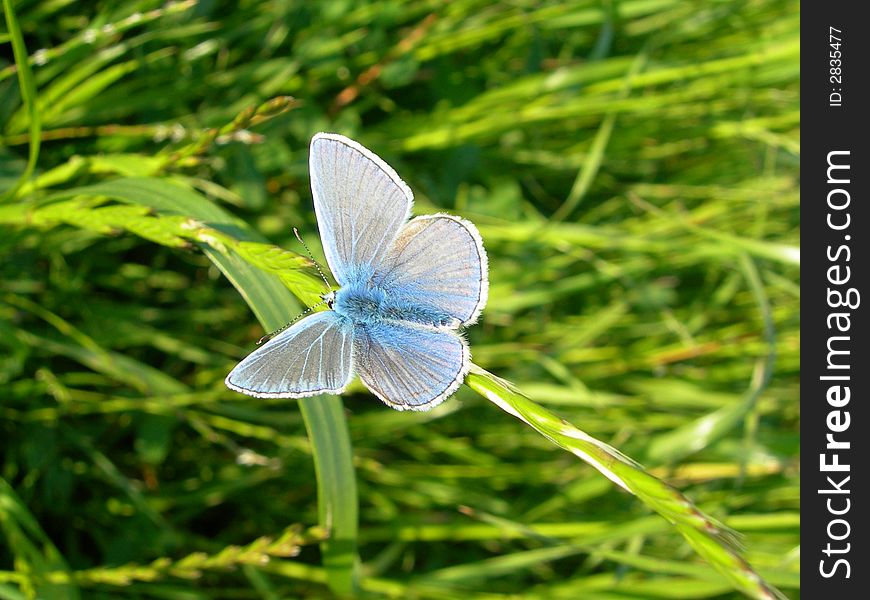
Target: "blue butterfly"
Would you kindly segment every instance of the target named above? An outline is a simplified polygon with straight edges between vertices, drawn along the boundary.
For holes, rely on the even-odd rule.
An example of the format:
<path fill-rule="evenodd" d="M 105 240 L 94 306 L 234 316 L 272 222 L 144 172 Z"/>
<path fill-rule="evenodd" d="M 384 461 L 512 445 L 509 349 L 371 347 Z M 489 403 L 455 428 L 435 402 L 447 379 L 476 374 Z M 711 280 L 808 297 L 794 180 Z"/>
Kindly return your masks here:
<path fill-rule="evenodd" d="M 393 409 L 428 410 L 446 399 L 460 386 L 471 365 L 469 349 L 458 328 L 475 323 L 488 298 L 488 262 L 478 230 L 467 220 L 445 214 L 426 215 L 409 220 L 413 199 L 412 192 L 387 163 L 356 142 L 336 134 L 319 133 L 311 140 L 309 162 L 314 205 L 326 258 L 340 288 L 322 297 L 331 310 L 311 314 L 289 327 L 247 356 L 226 377 L 228 388 L 257 397 L 302 397 L 343 392 L 356 371 L 367 388 Z"/>

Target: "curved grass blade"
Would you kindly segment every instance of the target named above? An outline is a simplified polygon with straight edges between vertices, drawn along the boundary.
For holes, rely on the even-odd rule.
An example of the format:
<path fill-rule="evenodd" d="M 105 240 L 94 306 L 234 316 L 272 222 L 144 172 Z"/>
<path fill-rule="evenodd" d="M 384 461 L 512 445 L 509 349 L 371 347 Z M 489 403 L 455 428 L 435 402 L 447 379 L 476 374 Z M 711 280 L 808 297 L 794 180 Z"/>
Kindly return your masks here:
<path fill-rule="evenodd" d="M 29 63 L 29 58 L 15 12 L 12 0 L 3 0 L 3 8 L 11 42 L 19 81 L 21 98 L 29 117 L 29 148 L 28 159 L 25 169 L 14 186 L 0 196 L 0 201 L 7 200 L 13 197 L 16 193 L 28 180 L 34 171 L 39 154 L 41 137 L 41 123 L 37 103 L 36 89 Z"/>
<path fill-rule="evenodd" d="M 733 533 L 699 510 L 681 493 L 644 470 L 642 466 L 608 445 L 590 436 L 537 404 L 513 388 L 511 384 L 474 365 L 466 380 L 468 386 L 506 412 L 520 419 L 552 442 L 582 459 L 619 486 L 638 497 L 645 504 L 672 524 L 698 553 L 729 580 L 732 586 L 752 598 L 770 600 L 782 598 L 781 593 L 765 582 L 740 555 L 736 547 Z"/>
<path fill-rule="evenodd" d="M 339 593 L 350 593 L 354 590 L 357 535 L 357 494 L 349 434 L 341 400 L 333 395 L 299 399 L 299 404 L 313 447 L 318 484 L 318 500 L 321 523 L 329 532 L 329 539 L 321 545 L 330 588 Z M 165 180 L 148 178 L 126 178 L 66 191 L 62 196 L 106 196 L 123 202 L 147 206 L 165 215 L 184 215 L 201 222 L 215 231 L 244 242 L 265 242 L 263 238 L 248 228 L 245 224 L 188 187 Z M 299 304 L 278 277 L 255 267 L 241 256 L 216 242 L 202 245 L 203 251 L 231 282 L 247 302 L 266 331 L 275 331 L 300 311 Z M 308 277 L 306 273 L 297 271 L 300 281 Z M 316 280 L 313 284 L 322 287 L 322 283 Z"/>

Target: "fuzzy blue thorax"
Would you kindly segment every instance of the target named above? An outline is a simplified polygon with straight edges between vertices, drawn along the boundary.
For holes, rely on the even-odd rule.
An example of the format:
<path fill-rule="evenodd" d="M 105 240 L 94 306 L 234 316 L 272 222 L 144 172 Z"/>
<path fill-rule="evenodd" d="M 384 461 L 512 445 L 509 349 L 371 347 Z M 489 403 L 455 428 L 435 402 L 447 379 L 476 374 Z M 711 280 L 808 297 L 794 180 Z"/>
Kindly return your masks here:
<path fill-rule="evenodd" d="M 368 324 L 373 325 L 383 321 L 408 321 L 437 327 L 452 326 L 456 320 L 449 315 L 428 307 L 410 304 L 402 298 L 401 291 L 389 293 L 375 286 L 369 281 L 351 282 L 335 292 L 335 297 L 332 307 L 336 313 L 345 317 L 355 324 Z"/>

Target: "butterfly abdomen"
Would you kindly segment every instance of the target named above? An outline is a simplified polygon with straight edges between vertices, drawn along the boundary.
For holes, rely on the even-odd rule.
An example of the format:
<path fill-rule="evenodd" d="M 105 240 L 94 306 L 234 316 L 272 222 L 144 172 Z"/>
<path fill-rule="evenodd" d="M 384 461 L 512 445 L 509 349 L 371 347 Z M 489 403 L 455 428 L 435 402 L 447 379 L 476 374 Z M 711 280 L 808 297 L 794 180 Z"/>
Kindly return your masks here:
<path fill-rule="evenodd" d="M 450 316 L 423 306 L 416 306 L 403 303 L 392 303 L 387 301 L 383 307 L 383 315 L 388 319 L 398 321 L 404 321 L 437 327 L 448 327 L 455 328 L 458 324 L 457 320 Z"/>

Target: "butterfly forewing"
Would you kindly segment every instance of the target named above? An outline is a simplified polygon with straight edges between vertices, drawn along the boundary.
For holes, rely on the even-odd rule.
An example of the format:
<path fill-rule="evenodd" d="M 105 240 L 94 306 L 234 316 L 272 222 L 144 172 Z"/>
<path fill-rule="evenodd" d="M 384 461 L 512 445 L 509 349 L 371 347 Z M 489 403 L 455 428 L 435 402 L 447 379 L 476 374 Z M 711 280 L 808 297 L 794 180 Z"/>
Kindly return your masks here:
<path fill-rule="evenodd" d="M 225 383 L 230 388 L 249 395 L 260 397 L 302 397 L 325 393 L 340 393 L 349 382 L 352 375 L 352 353 L 353 343 L 352 326 L 333 311 L 313 313 L 282 332 L 249 355 L 230 372 Z"/>
<path fill-rule="evenodd" d="M 487 260 L 479 234 L 473 224 L 457 217 L 437 214 L 415 218 L 403 227 L 374 277 L 375 284 L 407 302 L 451 317 L 461 324 L 473 323 L 486 303 L 488 291 Z"/>
<path fill-rule="evenodd" d="M 461 383 L 470 366 L 470 355 L 464 340 L 455 332 L 443 329 L 439 330 L 395 322 L 382 322 L 375 325 L 358 327 L 355 336 L 355 365 L 364 384 L 376 395 L 393 408 L 401 410 L 426 410 L 438 404 L 453 393 Z"/>
<path fill-rule="evenodd" d="M 317 134 L 312 140 L 309 159 L 312 191 L 317 218 L 327 261 L 338 283 L 344 285 L 361 273 L 370 274 L 381 262 L 401 228 L 408 220 L 413 199 L 410 189 L 384 161 L 352 140 L 333 134 Z"/>

